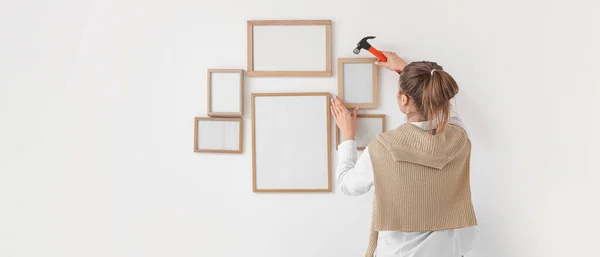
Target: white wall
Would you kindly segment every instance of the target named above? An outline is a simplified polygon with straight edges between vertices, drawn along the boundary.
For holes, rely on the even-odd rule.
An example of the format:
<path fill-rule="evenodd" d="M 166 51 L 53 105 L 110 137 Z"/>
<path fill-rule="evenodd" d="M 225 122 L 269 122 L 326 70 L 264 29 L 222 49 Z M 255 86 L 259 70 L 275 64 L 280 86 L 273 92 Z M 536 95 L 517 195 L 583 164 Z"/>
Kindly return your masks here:
<path fill-rule="evenodd" d="M 356 42 L 365 35 L 376 35 L 374 46 L 397 51 L 408 60 L 436 60 L 460 81 L 458 108 L 468 126 L 474 143 L 472 166 L 472 187 L 483 240 L 469 256 L 506 257 L 557 256 L 595 256 L 598 222 L 600 124 L 598 120 L 600 37 L 598 33 L 600 6 L 596 1 L 513 0 L 499 1 L 457 0 L 389 1 L 175 0 L 169 1 L 101 0 L 0 1 L 0 257 L 143 256 L 211 256 L 287 257 L 363 256 L 367 241 L 372 194 L 355 198 L 343 196 L 339 191 L 331 194 L 255 194 L 251 192 L 250 92 L 336 91 L 336 78 L 250 78 L 246 82 L 245 146 L 242 156 L 193 153 L 193 117 L 205 115 L 206 73 L 207 68 L 246 68 L 246 19 L 333 19 L 334 57 L 351 57 Z M 396 74 L 381 72 L 380 108 L 370 112 L 388 114 L 389 128 L 405 120 L 394 103 Z"/>

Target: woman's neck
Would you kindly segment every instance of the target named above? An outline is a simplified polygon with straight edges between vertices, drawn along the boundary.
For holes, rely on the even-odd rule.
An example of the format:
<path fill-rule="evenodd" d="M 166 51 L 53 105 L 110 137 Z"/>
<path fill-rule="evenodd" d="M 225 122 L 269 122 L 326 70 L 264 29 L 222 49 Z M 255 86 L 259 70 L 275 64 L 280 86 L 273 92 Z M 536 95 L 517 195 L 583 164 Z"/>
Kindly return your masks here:
<path fill-rule="evenodd" d="M 426 117 L 423 115 L 419 113 L 407 113 L 407 121 L 410 122 L 420 122 L 427 121 Z"/>

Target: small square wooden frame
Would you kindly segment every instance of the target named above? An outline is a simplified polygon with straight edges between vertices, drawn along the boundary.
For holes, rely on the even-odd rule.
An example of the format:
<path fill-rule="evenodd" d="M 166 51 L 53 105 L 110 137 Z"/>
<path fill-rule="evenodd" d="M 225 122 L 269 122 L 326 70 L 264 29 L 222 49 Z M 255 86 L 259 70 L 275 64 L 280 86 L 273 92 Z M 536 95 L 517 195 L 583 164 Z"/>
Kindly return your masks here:
<path fill-rule="evenodd" d="M 378 60 L 375 58 L 339 58 L 337 63 L 338 67 L 338 96 L 345 100 L 344 93 L 344 64 L 349 63 L 372 63 L 373 67 L 372 68 L 372 101 L 369 103 L 352 103 L 345 101 L 345 106 L 349 108 L 359 107 L 360 108 L 378 108 L 378 102 L 378 67 L 374 62 Z"/>
<path fill-rule="evenodd" d="M 199 117 L 195 117 L 194 122 L 194 152 L 215 153 L 243 153 L 243 118 L 221 118 Z M 199 149 L 198 142 L 198 122 L 202 120 L 209 121 L 229 121 L 227 122 L 235 121 L 239 122 L 239 146 L 238 150 L 233 150 L 211 149 Z"/>
<path fill-rule="evenodd" d="M 364 118 L 381 118 L 382 122 L 382 129 L 381 133 L 385 132 L 386 130 L 386 115 L 384 114 L 358 114 L 357 119 Z M 341 145 L 340 131 L 339 127 L 336 126 L 336 150 L 340 143 Z M 357 150 L 365 150 L 367 146 L 358 146 L 357 144 Z"/>
<path fill-rule="evenodd" d="M 266 76 L 311 77 L 327 77 L 332 76 L 332 59 L 331 20 L 251 20 L 247 22 L 247 66 L 248 76 L 252 77 L 257 76 Z M 326 26 L 326 45 L 322 46 L 326 48 L 325 53 L 326 70 L 318 71 L 254 71 L 254 35 L 253 30 L 255 26 Z"/>
<path fill-rule="evenodd" d="M 208 116 L 213 117 L 242 117 L 244 110 L 244 69 L 209 69 L 207 72 L 207 108 Z M 240 73 L 240 112 L 212 112 L 212 97 L 211 93 L 212 83 L 212 73 Z"/>

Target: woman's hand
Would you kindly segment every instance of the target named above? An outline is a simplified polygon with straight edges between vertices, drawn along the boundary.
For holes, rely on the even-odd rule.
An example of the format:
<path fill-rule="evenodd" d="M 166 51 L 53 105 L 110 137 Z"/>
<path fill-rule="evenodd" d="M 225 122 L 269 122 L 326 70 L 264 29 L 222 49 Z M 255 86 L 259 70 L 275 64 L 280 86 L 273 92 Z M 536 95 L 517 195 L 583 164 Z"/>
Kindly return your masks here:
<path fill-rule="evenodd" d="M 376 64 L 382 67 L 387 68 L 391 70 L 398 70 L 402 71 L 409 64 L 405 61 L 394 52 L 384 51 L 381 52 L 387 57 L 387 61 L 385 62 L 377 61 Z"/>
<path fill-rule="evenodd" d="M 355 108 L 352 112 L 348 110 L 345 106 L 343 102 L 339 97 L 335 96 L 331 101 L 331 112 L 335 120 L 337 125 L 341 131 L 344 137 L 343 141 L 348 140 L 355 140 L 356 124 L 357 115 L 358 111 L 358 108 Z"/>

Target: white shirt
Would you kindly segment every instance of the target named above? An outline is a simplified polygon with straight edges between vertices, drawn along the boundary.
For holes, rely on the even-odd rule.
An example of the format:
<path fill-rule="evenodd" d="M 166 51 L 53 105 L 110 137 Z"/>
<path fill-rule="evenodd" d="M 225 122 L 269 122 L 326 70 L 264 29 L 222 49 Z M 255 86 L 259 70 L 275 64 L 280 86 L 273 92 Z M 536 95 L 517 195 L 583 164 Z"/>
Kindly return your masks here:
<path fill-rule="evenodd" d="M 385 231 L 380 230 L 375 255 L 377 257 L 460 257 L 473 248 L 479 239 L 479 232 L 476 226 L 463 228 L 439 231 L 421 232 Z M 374 185 L 374 180 L 373 169 L 368 149 L 357 159 L 357 149 L 356 142 L 352 140 L 343 141 L 338 147 L 340 163 L 337 172 L 337 179 L 343 193 L 352 196 L 357 196 L 367 193 Z M 452 108 L 452 113 L 449 123 L 460 126 L 466 130 L 465 126 L 456 112 Z M 413 122 L 411 123 L 422 129 L 429 130 L 430 122 Z"/>

